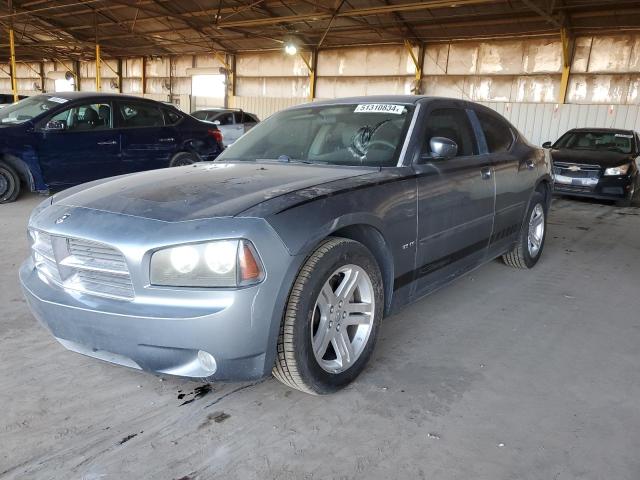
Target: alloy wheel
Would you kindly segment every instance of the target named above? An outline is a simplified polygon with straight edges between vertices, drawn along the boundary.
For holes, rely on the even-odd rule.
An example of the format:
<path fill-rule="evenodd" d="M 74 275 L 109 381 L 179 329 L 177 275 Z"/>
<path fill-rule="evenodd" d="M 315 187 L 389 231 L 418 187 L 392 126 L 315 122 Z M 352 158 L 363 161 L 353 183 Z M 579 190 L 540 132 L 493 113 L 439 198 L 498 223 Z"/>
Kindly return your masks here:
<path fill-rule="evenodd" d="M 311 321 L 311 339 L 314 356 L 323 370 L 335 374 L 344 372 L 354 364 L 365 349 L 372 329 L 375 309 L 375 299 L 372 281 L 366 271 L 357 265 L 350 264 L 341 267 L 334 272 L 324 284 L 316 301 Z"/>
<path fill-rule="evenodd" d="M 528 239 L 527 244 L 529 253 L 532 258 L 536 257 L 540 251 L 544 237 L 545 222 L 544 221 L 544 210 L 541 204 L 539 203 L 533 208 L 529 222 Z"/>

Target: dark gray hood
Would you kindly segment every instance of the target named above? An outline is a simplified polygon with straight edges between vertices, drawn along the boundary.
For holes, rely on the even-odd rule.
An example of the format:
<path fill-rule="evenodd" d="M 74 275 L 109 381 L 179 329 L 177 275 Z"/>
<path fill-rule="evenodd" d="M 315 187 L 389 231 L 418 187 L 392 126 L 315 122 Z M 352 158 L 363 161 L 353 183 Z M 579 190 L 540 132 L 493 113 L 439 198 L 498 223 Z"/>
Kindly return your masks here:
<path fill-rule="evenodd" d="M 243 162 L 239 163 L 204 163 L 183 167 L 163 169 L 118 177 L 105 181 L 98 181 L 65 191 L 55 196 L 53 202 L 60 205 L 80 207 L 171 222 L 206 218 L 234 216 L 266 200 L 312 186 L 372 172 L 371 168 L 342 167 L 318 165 Z"/>

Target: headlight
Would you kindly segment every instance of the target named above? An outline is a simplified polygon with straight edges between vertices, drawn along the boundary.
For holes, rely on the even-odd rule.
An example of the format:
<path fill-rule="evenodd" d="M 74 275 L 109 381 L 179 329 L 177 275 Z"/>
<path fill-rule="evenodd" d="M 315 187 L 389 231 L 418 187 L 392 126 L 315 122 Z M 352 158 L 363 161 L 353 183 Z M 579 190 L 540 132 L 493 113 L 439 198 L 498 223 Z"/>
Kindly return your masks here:
<path fill-rule="evenodd" d="M 631 164 L 627 164 L 621 166 L 609 168 L 606 169 L 604 175 L 607 176 L 613 176 L 626 175 L 629 169 L 630 165 Z"/>
<path fill-rule="evenodd" d="M 259 257 L 252 244 L 246 240 L 220 240 L 210 242 L 177 246 L 160 250 L 154 253 L 151 258 L 150 280 L 152 285 L 184 287 L 237 287 L 259 283 L 264 277 L 264 271 Z"/>

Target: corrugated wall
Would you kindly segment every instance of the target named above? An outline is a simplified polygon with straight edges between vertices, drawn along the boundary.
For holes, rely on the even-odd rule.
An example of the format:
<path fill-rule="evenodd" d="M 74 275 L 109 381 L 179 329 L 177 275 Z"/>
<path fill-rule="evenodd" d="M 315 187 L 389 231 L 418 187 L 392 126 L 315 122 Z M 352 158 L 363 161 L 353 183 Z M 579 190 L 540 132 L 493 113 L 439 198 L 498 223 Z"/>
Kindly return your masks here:
<path fill-rule="evenodd" d="M 640 130 L 640 105 L 580 105 L 566 104 L 562 105 L 523 103 L 508 103 L 492 102 L 484 104 L 506 117 L 533 143 L 539 145 L 546 141 L 554 141 L 565 132 L 572 128 L 592 127 L 617 128 Z"/>

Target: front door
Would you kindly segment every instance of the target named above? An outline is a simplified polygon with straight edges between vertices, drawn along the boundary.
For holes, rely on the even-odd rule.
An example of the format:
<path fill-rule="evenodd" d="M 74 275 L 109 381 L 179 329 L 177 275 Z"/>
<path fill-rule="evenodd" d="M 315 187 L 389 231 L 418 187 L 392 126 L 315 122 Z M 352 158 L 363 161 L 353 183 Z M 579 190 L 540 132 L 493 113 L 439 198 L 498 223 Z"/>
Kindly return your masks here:
<path fill-rule="evenodd" d="M 171 159 L 177 148 L 179 141 L 178 134 L 175 127 L 165 125 L 165 120 L 161 108 L 151 103 L 126 100 L 119 100 L 116 104 L 117 121 L 116 125 L 121 137 L 122 153 L 122 165 L 123 173 L 129 173 L 154 169 L 168 167 Z"/>
<path fill-rule="evenodd" d="M 35 134 L 37 138 L 36 148 L 43 174 L 48 187 L 54 190 L 120 174 L 120 142 L 118 134 L 113 128 L 110 102 L 88 104 L 76 104 L 37 124 Z"/>
<path fill-rule="evenodd" d="M 417 175 L 418 197 L 418 229 L 416 267 L 415 276 L 416 282 L 415 297 L 422 296 L 482 262 L 486 257 L 494 219 L 495 186 L 491 162 L 488 157 L 479 155 L 478 143 L 467 112 L 465 102 L 459 101 L 429 102 L 429 107 L 422 131 L 422 150 L 419 162 L 414 166 Z M 430 140 L 436 137 L 443 137 L 454 141 L 457 146 L 457 154 L 450 158 L 438 158 L 431 150 Z"/>

